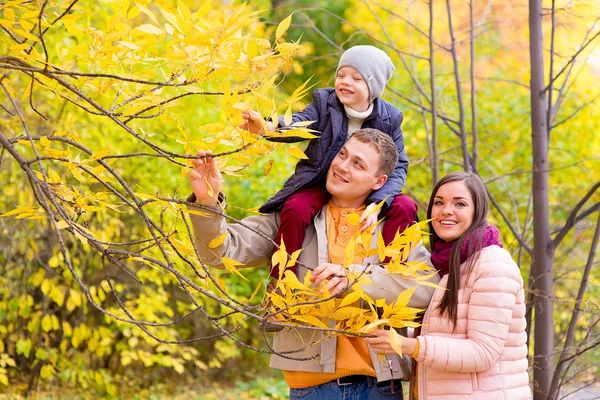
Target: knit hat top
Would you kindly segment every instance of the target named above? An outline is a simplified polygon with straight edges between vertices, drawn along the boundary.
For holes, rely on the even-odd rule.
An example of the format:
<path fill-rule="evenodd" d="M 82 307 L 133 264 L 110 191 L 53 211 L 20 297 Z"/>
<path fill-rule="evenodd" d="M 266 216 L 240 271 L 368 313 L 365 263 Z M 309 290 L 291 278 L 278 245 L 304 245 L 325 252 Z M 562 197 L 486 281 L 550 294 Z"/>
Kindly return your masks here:
<path fill-rule="evenodd" d="M 341 68 L 347 66 L 352 68 L 359 72 L 365 80 L 369 89 L 370 98 L 370 102 L 379 97 L 383 94 L 385 86 L 390 80 L 395 68 L 389 56 L 382 50 L 373 46 L 367 45 L 358 45 L 350 48 L 344 52 L 340 58 L 336 73 Z"/>

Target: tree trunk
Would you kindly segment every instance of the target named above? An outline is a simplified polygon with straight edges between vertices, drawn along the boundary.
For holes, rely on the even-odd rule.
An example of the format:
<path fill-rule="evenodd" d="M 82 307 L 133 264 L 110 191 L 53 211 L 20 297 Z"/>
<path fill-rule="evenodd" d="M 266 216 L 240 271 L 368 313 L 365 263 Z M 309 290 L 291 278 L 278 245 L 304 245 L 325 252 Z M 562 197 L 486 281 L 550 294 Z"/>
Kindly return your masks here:
<path fill-rule="evenodd" d="M 533 177 L 534 242 L 533 271 L 532 277 L 533 283 L 535 312 L 534 325 L 534 400 L 547 400 L 552 378 L 552 360 L 554 336 L 553 311 L 553 256 L 554 250 L 550 233 L 548 195 L 548 171 L 549 167 L 548 158 L 549 153 L 548 146 L 547 104 L 544 80 L 543 39 L 542 28 L 542 7 L 541 0 L 529 0 L 529 9 L 531 84 L 531 110 L 533 165 Z"/>

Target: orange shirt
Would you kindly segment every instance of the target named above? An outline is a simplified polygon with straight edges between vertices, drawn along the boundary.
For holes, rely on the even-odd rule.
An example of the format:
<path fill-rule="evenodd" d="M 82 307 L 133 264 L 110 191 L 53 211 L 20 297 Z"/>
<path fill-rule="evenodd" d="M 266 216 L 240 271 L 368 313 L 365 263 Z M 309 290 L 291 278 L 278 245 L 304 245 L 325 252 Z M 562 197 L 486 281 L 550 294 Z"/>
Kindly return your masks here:
<path fill-rule="evenodd" d="M 336 368 L 334 373 L 320 373 L 282 370 L 285 380 L 290 388 L 304 388 L 319 385 L 341 377 L 358 374 L 372 376 L 377 376 L 366 344 L 362 338 L 339 335 L 337 339 L 336 352 Z M 365 206 L 358 209 L 337 207 L 330 201 L 327 208 L 327 217 L 326 222 L 329 257 L 330 262 L 340 264 L 344 261 L 347 244 L 350 238 L 358 231 L 358 226 L 350 224 L 347 218 L 352 213 L 361 214 Z M 362 259 L 356 256 L 353 263 L 361 263 Z"/>

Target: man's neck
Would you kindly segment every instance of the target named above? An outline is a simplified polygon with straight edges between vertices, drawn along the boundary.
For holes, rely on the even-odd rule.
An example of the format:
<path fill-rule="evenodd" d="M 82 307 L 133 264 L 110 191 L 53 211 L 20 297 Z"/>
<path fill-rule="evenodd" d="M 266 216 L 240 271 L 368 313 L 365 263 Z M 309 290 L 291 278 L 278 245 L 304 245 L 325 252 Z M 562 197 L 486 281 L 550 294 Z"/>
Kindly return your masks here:
<path fill-rule="evenodd" d="M 351 200 L 347 199 L 341 199 L 337 197 L 333 196 L 332 196 L 330 200 L 336 206 L 342 208 L 359 208 L 363 206 L 365 204 L 367 196 Z"/>

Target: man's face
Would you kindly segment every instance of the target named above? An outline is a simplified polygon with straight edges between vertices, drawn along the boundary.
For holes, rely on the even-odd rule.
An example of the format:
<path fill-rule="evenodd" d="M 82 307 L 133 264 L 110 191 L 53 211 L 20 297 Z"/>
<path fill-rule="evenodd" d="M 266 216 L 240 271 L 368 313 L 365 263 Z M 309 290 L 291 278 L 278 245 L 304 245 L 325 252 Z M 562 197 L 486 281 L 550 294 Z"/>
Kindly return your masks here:
<path fill-rule="evenodd" d="M 372 191 L 380 188 L 387 180 L 387 175 L 378 175 L 377 172 L 380 166 L 380 155 L 374 146 L 363 143 L 358 140 L 350 138 L 345 144 L 333 160 L 327 174 L 326 188 L 331 195 L 333 203 L 339 207 L 357 208 L 363 205 L 366 199 Z"/>

